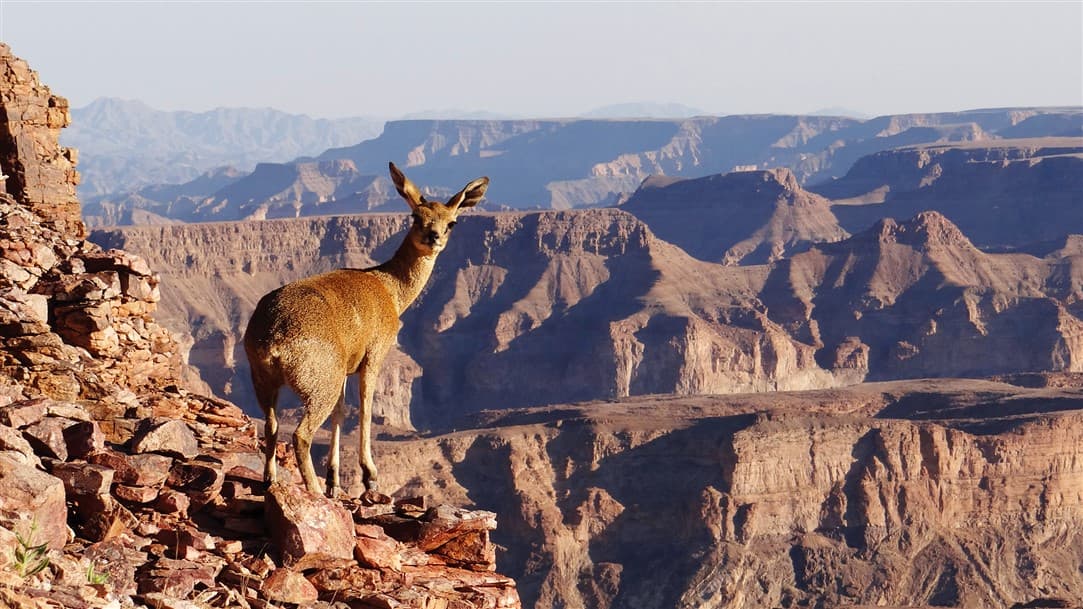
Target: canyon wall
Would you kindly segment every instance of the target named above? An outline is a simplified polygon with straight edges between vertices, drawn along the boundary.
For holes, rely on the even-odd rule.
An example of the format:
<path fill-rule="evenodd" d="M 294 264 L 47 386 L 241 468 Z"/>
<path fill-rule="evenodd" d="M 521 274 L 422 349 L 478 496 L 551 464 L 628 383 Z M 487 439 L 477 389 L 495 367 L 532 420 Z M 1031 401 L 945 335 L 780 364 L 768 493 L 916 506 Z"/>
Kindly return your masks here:
<path fill-rule="evenodd" d="M 1046 370 L 1079 371 L 1083 331 L 1076 305 L 1083 291 L 1075 250 L 1065 247 L 1040 258 L 1027 254 L 989 254 L 977 249 L 946 217 L 930 211 L 903 222 L 884 220 L 866 231 L 833 243 L 807 244 L 807 250 L 765 265 L 734 267 L 700 261 L 655 236 L 644 223 L 618 209 L 531 213 L 477 213 L 463 216 L 422 297 L 404 314 L 399 349 L 388 372 L 376 412 L 389 424 L 441 427 L 472 411 L 658 393 L 696 394 L 822 388 L 876 379 L 983 375 Z M 288 280 L 340 266 L 363 267 L 390 256 L 406 228 L 404 216 L 360 215 L 233 224 L 173 225 L 95 232 L 97 242 L 142 253 L 157 268 L 172 269 L 162 285 L 164 317 L 179 328 L 191 327 L 196 341 L 191 355 L 213 388 L 250 407 L 247 373 L 237 340 L 258 297 Z"/>
<path fill-rule="evenodd" d="M 1083 420 L 1080 389 L 1025 389 L 992 382 L 951 380 L 874 383 L 836 390 L 731 396 L 649 397 L 488 414 L 475 421 L 479 428 L 423 439 L 379 442 L 376 448 L 385 483 L 399 492 L 421 493 L 498 511 L 504 516 L 498 536 L 501 563 L 515 576 L 526 606 L 607 609 L 639 607 L 728 608 L 847 606 L 1006 608 L 1046 599 L 1030 606 L 1071 607 L 1083 605 L 1083 578 L 1077 568 L 1083 558 Z"/>

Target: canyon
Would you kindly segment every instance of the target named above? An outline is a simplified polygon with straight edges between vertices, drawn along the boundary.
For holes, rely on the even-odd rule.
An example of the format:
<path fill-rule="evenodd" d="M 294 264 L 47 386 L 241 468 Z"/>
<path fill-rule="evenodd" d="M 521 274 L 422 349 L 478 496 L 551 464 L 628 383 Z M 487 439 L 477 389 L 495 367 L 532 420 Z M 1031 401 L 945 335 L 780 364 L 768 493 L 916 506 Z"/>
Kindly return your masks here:
<path fill-rule="evenodd" d="M 757 125 L 765 142 L 802 142 L 860 128 L 903 147 L 886 152 L 861 141 L 799 164 L 731 172 L 725 146 L 691 138 L 709 176 L 666 169 L 677 156 L 621 155 L 589 186 L 633 184 L 618 208 L 481 211 L 463 216 L 424 293 L 409 312 L 378 389 L 376 458 L 388 504 L 302 498 L 292 485 L 261 489 L 259 443 L 238 335 L 259 296 L 289 280 L 336 267 L 364 267 L 388 258 L 407 229 L 405 212 L 278 218 L 270 206 L 243 222 L 180 223 L 144 208 L 149 225 L 85 230 L 76 190 L 78 154 L 57 144 L 70 109 L 0 44 L 0 164 L 10 176 L 0 194 L 0 480 L 0 602 L 13 606 L 264 606 L 282 602 L 323 607 L 517 607 L 619 609 L 634 607 L 1083 607 L 1083 443 L 1079 233 L 1080 110 L 993 111 L 795 124 L 793 117 L 708 118 L 635 127 L 657 131 L 658 148 L 680 148 L 673 124 L 723 129 Z M 377 148 L 331 151 L 304 170 L 286 168 L 285 193 L 302 173 L 314 192 L 357 193 Z M 500 121 L 486 136 L 512 172 L 516 138 L 563 150 L 577 128 L 623 149 L 608 122 L 527 121 L 523 132 L 505 140 Z M 37 530 L 51 555 L 49 590 L 8 561 L 28 530 Z M 357 494 L 356 439 L 344 441 L 345 486 Z M 851 155 L 853 168 L 828 181 L 825 161 Z M 440 186 L 436 170 L 415 161 L 410 176 Z M 415 160 L 454 155 L 443 143 L 415 151 Z M 221 188 L 243 188 L 238 174 L 207 177 Z M 326 164 L 341 169 L 342 183 L 320 181 Z M 478 131 L 467 130 L 455 141 L 473 151 Z M 41 528 L 28 528 L 27 515 L 41 513 Z M 279 534 L 296 526 L 303 543 Z M 299 479 L 287 457 L 282 476 Z M 643 179 L 631 167 L 667 175 Z M 1000 227 L 1014 217 L 1026 230 Z M 309 538 L 330 526 L 339 534 Z"/>
<path fill-rule="evenodd" d="M 982 251 L 944 214 L 934 210 L 899 220 L 884 218 L 851 236 L 834 214 L 840 206 L 801 187 L 789 170 L 770 170 L 673 181 L 651 179 L 621 208 L 536 212 L 483 212 L 464 215 L 426 290 L 407 314 L 377 411 L 390 425 L 440 429 L 467 412 L 650 394 L 690 394 L 825 388 L 860 382 L 933 376 L 973 376 L 1036 371 L 1080 371 L 1078 238 L 1066 235 L 1036 251 Z M 238 347 L 239 332 L 259 296 L 284 282 L 337 267 L 366 267 L 388 257 L 406 229 L 405 215 L 365 214 L 232 223 L 173 224 L 96 230 L 91 238 L 105 247 L 137 252 L 163 273 L 161 319 L 178 331 L 190 330 L 194 340 L 190 358 L 217 393 L 251 409 L 245 361 Z M 1077 171 L 1068 171 L 1040 195 L 1067 208 L 1079 199 Z M 996 165 L 1010 176 L 1046 171 L 1044 163 L 1083 163 L 1077 156 L 1029 156 L 1022 167 Z M 926 207 L 956 213 L 935 187 L 927 187 Z M 951 182 L 958 166 L 945 163 L 939 180 Z M 682 246 L 660 238 L 654 227 Z"/>
<path fill-rule="evenodd" d="M 651 177 L 619 208 L 581 210 L 477 212 L 463 217 L 426 290 L 405 317 L 399 346 L 381 382 L 376 410 L 382 433 L 375 449 L 386 489 L 500 513 L 497 561 L 514 576 L 525 605 L 538 608 L 883 606 L 890 607 L 1074 607 L 1083 604 L 1080 479 L 1081 336 L 1078 208 L 1080 139 L 1043 138 L 902 148 L 862 158 L 840 179 L 806 189 L 790 169 L 755 170 L 695 178 Z M 91 237 L 104 245 L 138 251 L 163 273 L 162 319 L 195 334 L 191 357 L 212 387 L 251 409 L 237 333 L 258 296 L 291 279 L 341 266 L 364 267 L 388 257 L 407 227 L 405 214 L 358 215 L 99 229 Z M 346 481 L 357 492 L 356 442 L 346 441 Z M 1006 217 L 1026 224 L 1023 230 L 1005 230 Z M 1048 214 L 1027 213 L 1040 203 Z"/>

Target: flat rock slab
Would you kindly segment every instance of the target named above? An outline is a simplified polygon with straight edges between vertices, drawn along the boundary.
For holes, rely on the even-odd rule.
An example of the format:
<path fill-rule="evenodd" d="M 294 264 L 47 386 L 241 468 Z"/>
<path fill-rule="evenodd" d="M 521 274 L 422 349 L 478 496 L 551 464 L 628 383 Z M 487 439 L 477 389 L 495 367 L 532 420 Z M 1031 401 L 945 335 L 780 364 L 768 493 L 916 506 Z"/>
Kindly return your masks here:
<path fill-rule="evenodd" d="M 200 453 L 198 442 L 192 430 L 184 421 L 176 420 L 160 420 L 144 419 L 140 424 L 132 440 L 132 453 L 156 453 L 189 459 Z"/>

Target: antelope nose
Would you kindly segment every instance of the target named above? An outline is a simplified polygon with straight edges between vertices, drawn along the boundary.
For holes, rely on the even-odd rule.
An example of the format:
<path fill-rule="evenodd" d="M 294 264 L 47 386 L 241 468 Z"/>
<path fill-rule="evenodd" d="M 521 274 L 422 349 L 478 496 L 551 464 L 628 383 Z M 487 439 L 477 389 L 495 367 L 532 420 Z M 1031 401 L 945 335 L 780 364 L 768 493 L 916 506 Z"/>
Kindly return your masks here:
<path fill-rule="evenodd" d="M 430 230 L 425 234 L 424 241 L 427 244 L 431 245 L 436 244 L 439 240 L 439 234 L 434 230 Z"/>

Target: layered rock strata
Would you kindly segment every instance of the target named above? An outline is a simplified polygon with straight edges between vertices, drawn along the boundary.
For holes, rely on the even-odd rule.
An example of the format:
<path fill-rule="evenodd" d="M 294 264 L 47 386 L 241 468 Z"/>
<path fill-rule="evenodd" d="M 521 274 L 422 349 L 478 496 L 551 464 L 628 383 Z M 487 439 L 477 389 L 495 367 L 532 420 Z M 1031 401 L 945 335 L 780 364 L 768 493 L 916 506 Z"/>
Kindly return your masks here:
<path fill-rule="evenodd" d="M 1076 567 L 1083 561 L 1082 394 L 1079 389 L 1024 389 L 993 382 L 944 380 L 877 383 L 824 391 L 700 397 L 658 396 L 515 411 L 492 411 L 473 421 L 479 428 L 422 439 L 378 444 L 384 479 L 400 492 L 430 494 L 450 502 L 471 502 L 502 513 L 498 561 L 515 576 L 526 606 L 606 609 L 629 607 L 727 608 L 841 606 L 940 607 L 1083 607 L 1083 578 Z"/>
<path fill-rule="evenodd" d="M 658 393 L 697 394 L 819 388 L 886 379 L 1080 370 L 1082 324 L 1077 305 L 1083 292 L 1077 244 L 1071 238 L 1043 257 L 1020 253 L 994 254 L 980 251 L 943 214 L 925 213 L 904 221 L 886 220 L 867 230 L 834 243 L 805 244 L 806 250 L 765 265 L 730 267 L 700 261 L 655 236 L 643 222 L 616 209 L 567 212 L 473 214 L 462 219 L 425 292 L 403 318 L 400 355 L 384 378 L 377 409 L 385 423 L 446 426 L 466 411 Z M 286 281 L 340 266 L 366 266 L 388 257 L 406 228 L 402 216 L 361 215 L 258 223 L 140 227 L 94 234 L 99 243 L 140 252 L 157 268 L 172 269 L 163 288 L 165 319 L 196 334 L 194 354 L 216 391 L 227 391 L 239 404 L 253 406 L 237 334 L 259 296 Z M 194 295 L 207 293 L 222 295 L 212 303 Z"/>

